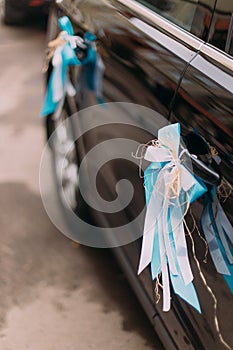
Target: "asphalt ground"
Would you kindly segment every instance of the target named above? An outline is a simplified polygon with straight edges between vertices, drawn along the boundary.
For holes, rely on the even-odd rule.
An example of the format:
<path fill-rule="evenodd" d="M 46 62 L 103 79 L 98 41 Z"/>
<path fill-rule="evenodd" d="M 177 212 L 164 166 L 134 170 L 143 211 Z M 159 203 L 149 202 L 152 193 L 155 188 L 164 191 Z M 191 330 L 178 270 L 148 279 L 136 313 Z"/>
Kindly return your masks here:
<path fill-rule="evenodd" d="M 61 234 L 50 221 L 42 205 L 39 188 L 39 166 L 45 139 L 43 123 L 39 115 L 43 97 L 44 87 L 41 71 L 45 44 L 45 32 L 41 21 L 32 19 L 31 23 L 27 22 L 22 27 L 9 27 L 0 25 L 0 163 L 0 313 L 0 350 L 83 350 L 90 349 L 113 350 L 124 349 L 141 350 L 162 349 L 160 344 L 151 326 L 113 256 L 110 250 L 93 249 L 75 244 Z M 51 169 L 48 165 L 48 178 Z"/>

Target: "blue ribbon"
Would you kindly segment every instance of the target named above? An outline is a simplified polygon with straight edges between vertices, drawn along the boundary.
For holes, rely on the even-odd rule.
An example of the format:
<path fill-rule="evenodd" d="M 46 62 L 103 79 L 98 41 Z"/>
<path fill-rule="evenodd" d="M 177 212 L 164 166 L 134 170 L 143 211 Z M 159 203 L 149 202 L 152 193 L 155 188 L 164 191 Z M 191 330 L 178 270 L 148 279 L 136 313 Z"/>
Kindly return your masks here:
<path fill-rule="evenodd" d="M 84 41 L 87 45 L 87 49 L 86 56 L 82 60 L 82 69 L 80 75 L 80 79 L 78 83 L 78 89 L 82 91 L 89 90 L 94 93 L 99 104 L 104 104 L 103 96 L 102 89 L 103 91 L 102 83 L 105 67 L 101 58 L 98 54 L 96 48 L 95 42 L 96 38 L 94 34 L 87 31 L 84 35 Z"/>
<path fill-rule="evenodd" d="M 233 293 L 233 250 L 231 244 L 233 241 L 233 229 L 224 211 L 217 198 L 216 193 L 216 187 L 214 185 L 209 193 L 205 195 L 204 202 L 204 207 L 201 219 L 201 224 L 206 240 L 208 244 L 210 253 L 215 266 L 217 271 L 222 274 L 232 293 Z"/>
<path fill-rule="evenodd" d="M 63 96 L 65 93 L 65 87 L 67 76 L 67 67 L 74 65 L 79 65 L 80 63 L 73 48 L 72 49 L 68 41 L 61 48 L 59 53 L 61 57 L 61 64 L 59 68 L 59 73 L 58 73 L 61 87 L 63 90 Z M 54 90 L 58 84 L 57 79 L 57 75 L 55 72 L 56 67 L 54 67 L 49 79 L 47 90 L 44 102 L 41 113 L 41 116 L 45 116 L 54 113 L 60 101 L 55 100 L 54 95 Z M 68 33 L 68 35 L 73 35 L 73 29 L 70 21 L 68 17 L 64 16 L 58 20 L 60 28 Z"/>

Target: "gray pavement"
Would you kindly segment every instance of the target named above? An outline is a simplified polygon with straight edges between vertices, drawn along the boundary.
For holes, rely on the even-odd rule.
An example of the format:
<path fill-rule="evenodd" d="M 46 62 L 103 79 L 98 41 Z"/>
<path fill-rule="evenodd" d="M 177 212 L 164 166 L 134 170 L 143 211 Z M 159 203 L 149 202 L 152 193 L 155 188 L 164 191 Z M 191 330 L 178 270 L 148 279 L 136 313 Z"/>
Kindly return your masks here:
<path fill-rule="evenodd" d="M 122 273 L 109 251 L 92 249 L 74 244 L 61 234 L 57 230 L 49 220 L 42 205 L 38 184 L 39 164 L 45 138 L 42 122 L 38 116 L 42 101 L 43 85 L 41 73 L 45 34 L 38 22 L 22 27 L 0 27 L 0 162 L 0 235 L 1 239 L 0 248 L 0 350 L 7 350 L 81 350 L 92 349 L 111 350 L 126 349 L 140 350 L 161 349 L 161 346 Z"/>

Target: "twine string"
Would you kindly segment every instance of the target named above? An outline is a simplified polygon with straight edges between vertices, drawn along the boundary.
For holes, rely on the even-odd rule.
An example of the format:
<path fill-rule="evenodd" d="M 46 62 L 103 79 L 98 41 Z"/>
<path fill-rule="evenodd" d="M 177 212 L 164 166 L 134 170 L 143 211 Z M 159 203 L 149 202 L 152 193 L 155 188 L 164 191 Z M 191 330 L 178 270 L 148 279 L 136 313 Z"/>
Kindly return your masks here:
<path fill-rule="evenodd" d="M 208 284 L 204 275 L 202 271 L 201 270 L 200 264 L 197 258 L 195 250 L 195 245 L 194 240 L 191 233 L 185 220 L 184 219 L 184 224 L 186 228 L 191 241 L 192 246 L 192 250 L 193 256 L 197 266 L 199 273 L 204 285 L 211 296 L 214 303 L 214 322 L 216 329 L 218 337 L 220 341 L 228 350 L 232 350 L 232 349 L 229 345 L 224 339 L 220 330 L 218 317 L 217 312 L 218 304 L 217 299 L 215 295 L 212 290 Z"/>

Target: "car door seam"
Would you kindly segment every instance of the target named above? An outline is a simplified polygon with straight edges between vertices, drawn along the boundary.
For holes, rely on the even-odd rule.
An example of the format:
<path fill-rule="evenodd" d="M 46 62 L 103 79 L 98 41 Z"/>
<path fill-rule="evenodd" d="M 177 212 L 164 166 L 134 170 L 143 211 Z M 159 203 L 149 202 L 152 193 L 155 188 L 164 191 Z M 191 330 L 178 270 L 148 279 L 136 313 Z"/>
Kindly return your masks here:
<path fill-rule="evenodd" d="M 198 50 L 191 59 L 191 60 L 187 62 L 182 72 L 175 90 L 174 94 L 170 103 L 168 116 L 168 120 L 170 121 L 172 116 L 172 113 L 174 106 L 177 95 L 183 79 L 186 73 L 186 72 L 193 61 L 199 55 L 204 44 L 203 42 L 199 48 Z"/>

